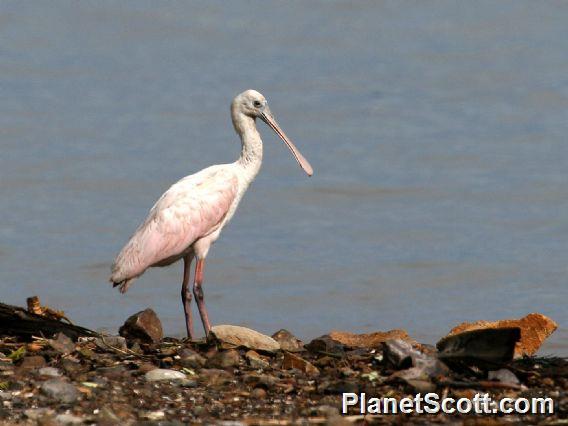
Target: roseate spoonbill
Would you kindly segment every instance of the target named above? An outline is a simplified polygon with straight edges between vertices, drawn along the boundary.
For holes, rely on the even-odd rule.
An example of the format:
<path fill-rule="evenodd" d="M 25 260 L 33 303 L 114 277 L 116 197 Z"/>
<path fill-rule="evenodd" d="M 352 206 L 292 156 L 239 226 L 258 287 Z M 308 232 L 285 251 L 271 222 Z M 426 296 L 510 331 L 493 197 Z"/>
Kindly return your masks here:
<path fill-rule="evenodd" d="M 121 293 L 125 293 L 133 280 L 143 274 L 148 267 L 167 266 L 183 258 L 184 268 L 181 295 L 185 316 L 188 337 L 193 339 L 194 335 L 191 307 L 192 294 L 189 288 L 190 269 L 193 258 L 197 258 L 194 277 L 193 291 L 206 335 L 211 331 L 202 288 L 205 260 L 211 245 L 217 240 L 221 231 L 233 215 L 244 193 L 259 171 L 262 160 L 263 147 L 260 135 L 256 127 L 256 118 L 260 118 L 278 135 L 287 146 L 301 167 L 310 177 L 313 173 L 312 167 L 278 125 L 267 104 L 265 97 L 255 90 L 248 90 L 235 97 L 231 105 L 232 122 L 242 144 L 241 155 L 234 163 L 211 166 L 178 181 L 165 192 L 151 209 L 147 217 L 117 256 L 114 262 L 110 279 L 114 287 L 119 286 Z"/>

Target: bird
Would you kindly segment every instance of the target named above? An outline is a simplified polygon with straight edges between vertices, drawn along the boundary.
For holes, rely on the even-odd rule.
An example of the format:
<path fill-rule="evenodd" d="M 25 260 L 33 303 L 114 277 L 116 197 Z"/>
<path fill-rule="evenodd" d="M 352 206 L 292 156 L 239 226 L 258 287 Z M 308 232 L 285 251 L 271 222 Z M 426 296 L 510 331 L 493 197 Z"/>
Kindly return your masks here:
<path fill-rule="evenodd" d="M 241 152 L 239 158 L 233 163 L 214 165 L 181 179 L 170 187 L 156 202 L 145 219 L 116 257 L 111 268 L 110 281 L 123 295 L 135 279 L 141 276 L 148 268 L 168 266 L 182 259 L 184 265 L 181 296 L 188 339 L 195 339 L 191 307 L 191 300 L 195 299 L 206 336 L 211 332 L 211 325 L 205 303 L 203 288 L 205 261 L 212 244 L 218 239 L 221 232 L 233 216 L 244 194 L 259 172 L 263 155 L 263 145 L 255 120 L 260 119 L 276 133 L 289 149 L 299 165 L 309 177 L 313 175 L 313 168 L 277 123 L 265 97 L 256 90 L 246 90 L 235 97 L 231 104 L 231 117 L 234 128 L 241 141 Z M 189 286 L 191 264 L 196 260 L 192 291 Z"/>

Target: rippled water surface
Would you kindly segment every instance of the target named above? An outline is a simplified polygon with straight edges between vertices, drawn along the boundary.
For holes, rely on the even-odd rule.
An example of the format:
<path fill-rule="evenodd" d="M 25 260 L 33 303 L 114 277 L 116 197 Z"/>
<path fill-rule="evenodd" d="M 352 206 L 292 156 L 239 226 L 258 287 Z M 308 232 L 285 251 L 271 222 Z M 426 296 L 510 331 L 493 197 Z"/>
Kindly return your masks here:
<path fill-rule="evenodd" d="M 160 314 L 168 334 L 184 334 L 180 299 L 181 264 L 147 273 L 122 297 L 107 285 L 110 262 L 157 198 L 173 181 L 211 164 L 234 161 L 240 146 L 231 126 L 228 106 L 234 94 L 253 87 L 265 93 L 280 123 L 315 167 L 315 177 L 307 179 L 278 139 L 264 125 L 265 159 L 262 171 L 207 260 L 205 288 L 212 322 L 240 324 L 271 333 L 284 326 L 305 339 L 335 328 L 363 332 L 401 327 L 420 340 L 433 342 L 460 321 L 517 317 L 536 311 L 552 316 L 561 326 L 543 352 L 568 355 L 567 333 L 568 221 L 568 3 L 511 1 L 492 2 L 263 2 L 1 2 L 0 7 L 0 301 L 22 305 L 33 294 L 85 326 L 115 330 L 128 315 L 150 305 Z"/>

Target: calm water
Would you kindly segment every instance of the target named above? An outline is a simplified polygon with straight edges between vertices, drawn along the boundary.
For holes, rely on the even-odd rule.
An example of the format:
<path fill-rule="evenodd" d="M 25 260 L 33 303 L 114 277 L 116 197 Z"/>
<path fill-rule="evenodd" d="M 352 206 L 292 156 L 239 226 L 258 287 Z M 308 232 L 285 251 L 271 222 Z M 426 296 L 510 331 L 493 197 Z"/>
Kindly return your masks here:
<path fill-rule="evenodd" d="M 234 94 L 251 87 L 264 92 L 281 124 L 314 166 L 315 176 L 308 180 L 277 138 L 264 126 L 265 154 L 263 169 L 208 259 L 205 287 L 212 322 L 245 325 L 271 333 L 284 326 L 306 340 L 334 328 L 362 332 L 402 327 L 418 339 L 434 342 L 460 321 L 517 317 L 536 311 L 549 315 L 562 325 L 542 352 L 568 355 L 567 265 L 568 215 L 568 2 L 462 2 L 263 2 L 136 2 L 0 2 L 0 301 L 22 305 L 31 294 L 87 326 L 115 330 L 128 315 L 151 305 L 159 314 L 169 335 L 184 333 L 180 299 L 181 264 L 147 273 L 122 297 L 106 283 L 111 261 L 160 194 L 175 180 L 211 164 L 234 161 L 240 148 L 229 119 L 229 104 Z"/>

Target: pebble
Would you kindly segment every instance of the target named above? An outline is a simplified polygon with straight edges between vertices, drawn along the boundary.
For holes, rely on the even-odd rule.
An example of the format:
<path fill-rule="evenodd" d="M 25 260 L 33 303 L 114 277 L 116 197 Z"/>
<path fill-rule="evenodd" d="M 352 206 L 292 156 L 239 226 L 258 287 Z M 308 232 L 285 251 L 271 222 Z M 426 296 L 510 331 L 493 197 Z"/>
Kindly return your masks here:
<path fill-rule="evenodd" d="M 123 351 L 127 351 L 127 342 L 124 337 L 120 336 L 108 335 L 110 336 L 104 336 L 104 338 L 96 338 L 95 343 L 100 349 L 107 350 L 109 349 L 109 346 Z"/>
<path fill-rule="evenodd" d="M 59 425 L 65 426 L 83 424 L 85 421 L 85 419 L 81 417 L 68 413 L 64 413 L 56 416 L 55 419 L 56 423 Z"/>
<path fill-rule="evenodd" d="M 251 397 L 257 399 L 263 399 L 265 398 L 267 394 L 266 390 L 260 387 L 256 387 L 251 393 Z"/>
<path fill-rule="evenodd" d="M 496 380 L 502 383 L 515 384 L 519 384 L 520 382 L 516 375 L 508 369 L 503 368 L 498 370 L 488 372 L 488 380 Z"/>
<path fill-rule="evenodd" d="M 28 419 L 36 421 L 41 418 L 46 416 L 50 416 L 54 414 L 55 413 L 53 409 L 47 408 L 41 407 L 43 408 L 32 408 L 24 410 L 24 414 Z"/>
<path fill-rule="evenodd" d="M 60 370 L 56 368 L 52 367 L 43 367 L 38 370 L 38 374 L 41 375 L 45 376 L 58 377 L 62 376 L 62 374 Z"/>
<path fill-rule="evenodd" d="M 179 359 L 177 363 L 183 367 L 188 368 L 199 368 L 203 367 L 206 363 L 207 359 L 196 352 L 188 348 L 184 348 L 178 353 Z"/>
<path fill-rule="evenodd" d="M 56 351 L 64 355 L 69 354 L 75 350 L 75 345 L 73 341 L 65 334 L 60 332 L 56 334 L 56 336 L 48 341 L 50 346 Z"/>
<path fill-rule="evenodd" d="M 187 388 L 196 388 L 198 385 L 197 381 L 192 379 L 184 378 L 182 379 L 180 379 L 176 380 L 176 384 L 177 384 L 182 387 Z"/>
<path fill-rule="evenodd" d="M 157 381 L 168 380 L 185 379 L 186 375 L 180 371 L 168 369 L 155 369 L 150 371 L 145 374 L 145 379 L 150 382 Z"/>
<path fill-rule="evenodd" d="M 324 335 L 312 340 L 312 341 L 305 346 L 310 352 L 317 354 L 322 353 L 327 354 L 331 354 L 343 357 L 345 352 L 344 345 L 334 340 L 328 335 Z"/>
<path fill-rule="evenodd" d="M 37 355 L 35 356 L 27 356 L 23 358 L 21 363 L 19 364 L 19 368 L 28 370 L 32 369 L 36 369 L 44 367 L 46 364 L 45 358 L 43 356 Z"/>
<path fill-rule="evenodd" d="M 50 379 L 42 384 L 40 389 L 45 395 L 49 397 L 60 401 L 61 402 L 70 404 L 74 402 L 79 398 L 79 394 L 75 386 L 60 379 Z"/>
<path fill-rule="evenodd" d="M 224 351 L 220 351 L 207 361 L 207 367 L 218 368 L 228 368 L 238 366 L 240 363 L 241 358 L 239 352 L 233 349 Z"/>
<path fill-rule="evenodd" d="M 156 313 L 152 309 L 149 308 L 131 315 L 120 328 L 118 333 L 129 341 L 147 343 L 153 343 L 161 341 L 163 337 L 163 331 L 161 322 Z"/>

